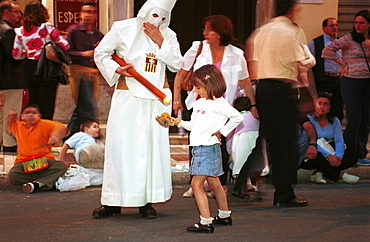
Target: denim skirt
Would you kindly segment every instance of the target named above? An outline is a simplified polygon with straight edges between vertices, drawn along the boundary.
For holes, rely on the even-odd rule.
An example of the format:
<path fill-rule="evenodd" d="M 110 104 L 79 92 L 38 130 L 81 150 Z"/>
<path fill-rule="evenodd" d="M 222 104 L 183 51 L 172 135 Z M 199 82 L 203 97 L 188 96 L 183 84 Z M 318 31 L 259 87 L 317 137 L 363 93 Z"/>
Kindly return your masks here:
<path fill-rule="evenodd" d="M 189 172 L 190 175 L 202 175 L 214 177 L 217 177 L 223 174 L 221 152 L 220 144 L 215 144 L 210 146 L 197 146 L 193 147 L 192 152 L 193 157 L 191 163 L 191 168 Z"/>

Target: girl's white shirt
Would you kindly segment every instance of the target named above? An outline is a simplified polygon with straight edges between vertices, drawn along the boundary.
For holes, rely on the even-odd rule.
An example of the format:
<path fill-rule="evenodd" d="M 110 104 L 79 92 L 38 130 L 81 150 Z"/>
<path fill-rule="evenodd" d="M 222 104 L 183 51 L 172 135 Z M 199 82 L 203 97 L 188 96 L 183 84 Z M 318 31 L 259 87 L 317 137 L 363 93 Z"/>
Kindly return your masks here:
<path fill-rule="evenodd" d="M 234 108 L 222 97 L 212 100 L 208 100 L 204 98 L 199 99 L 194 103 L 193 110 L 190 121 L 180 121 L 179 127 L 186 129 L 191 131 L 190 136 L 190 146 L 212 145 L 218 143 L 220 143 L 217 137 L 212 135 L 218 131 L 225 137 L 236 127 L 243 121 L 243 116 Z"/>

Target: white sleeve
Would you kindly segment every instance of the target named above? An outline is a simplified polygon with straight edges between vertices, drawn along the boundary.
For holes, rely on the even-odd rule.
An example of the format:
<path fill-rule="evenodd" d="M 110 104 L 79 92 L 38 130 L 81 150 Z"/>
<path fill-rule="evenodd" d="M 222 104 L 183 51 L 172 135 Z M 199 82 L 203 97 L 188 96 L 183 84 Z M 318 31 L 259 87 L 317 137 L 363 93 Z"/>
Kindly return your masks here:
<path fill-rule="evenodd" d="M 300 46 L 302 47 L 302 51 L 304 56 L 308 56 L 307 58 L 299 62 L 307 68 L 311 68 L 316 65 L 316 60 L 315 58 L 310 51 L 307 45 L 303 44 Z"/>
<path fill-rule="evenodd" d="M 312 55 L 315 56 L 315 44 L 313 39 L 308 45 L 308 47 Z"/>
<path fill-rule="evenodd" d="M 178 126 L 178 127 L 183 128 L 189 131 L 191 131 L 193 127 L 194 121 L 196 117 L 196 112 L 192 112 L 190 119 L 190 121 L 187 121 L 181 120 Z"/>
<path fill-rule="evenodd" d="M 229 119 L 227 123 L 220 129 L 220 133 L 225 137 L 242 122 L 243 122 L 244 118 L 243 118 L 242 114 L 233 107 L 225 100 L 222 102 L 220 102 L 219 108 Z"/>
<path fill-rule="evenodd" d="M 199 41 L 194 41 L 192 44 L 192 45 L 189 50 L 185 53 L 183 60 L 183 64 L 182 69 L 189 71 L 194 63 L 195 61 L 196 56 L 199 46 L 201 42 Z"/>
<path fill-rule="evenodd" d="M 161 47 L 158 51 L 157 54 L 157 58 L 166 65 L 171 72 L 178 72 L 180 69 L 182 65 L 182 58 L 178 41 L 174 32 L 169 30 L 169 34 L 166 34 L 163 42 Z"/>
<path fill-rule="evenodd" d="M 114 23 L 111 29 L 103 38 L 99 44 L 94 51 L 94 60 L 98 68 L 105 79 L 110 86 L 113 86 L 117 81 L 120 75 L 115 71 L 121 66 L 116 62 L 111 57 L 115 50 L 118 50 L 119 45 L 122 40 L 121 40 L 117 30 L 116 23 Z"/>

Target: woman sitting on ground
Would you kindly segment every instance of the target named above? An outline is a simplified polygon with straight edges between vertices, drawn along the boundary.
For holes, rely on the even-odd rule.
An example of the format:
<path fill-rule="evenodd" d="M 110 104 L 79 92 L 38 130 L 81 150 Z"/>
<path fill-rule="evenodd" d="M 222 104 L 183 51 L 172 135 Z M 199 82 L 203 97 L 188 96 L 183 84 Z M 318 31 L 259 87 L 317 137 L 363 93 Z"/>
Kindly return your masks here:
<path fill-rule="evenodd" d="M 357 160 L 357 155 L 356 153 L 345 150 L 345 146 L 343 138 L 341 125 L 339 119 L 335 117 L 330 113 L 331 103 L 331 94 L 327 93 L 321 92 L 315 104 L 315 112 L 308 117 L 315 127 L 317 134 L 318 142 L 317 147 L 318 153 L 316 159 L 310 159 L 306 162 L 302 162 L 301 168 L 306 169 L 316 169 L 320 172 L 316 172 L 316 181 L 325 181 L 319 183 L 326 183 L 326 182 L 322 177 L 322 175 L 329 180 L 336 181 L 340 180 L 344 182 L 353 184 L 358 182 L 360 178 L 356 176 L 341 172 L 354 165 Z"/>

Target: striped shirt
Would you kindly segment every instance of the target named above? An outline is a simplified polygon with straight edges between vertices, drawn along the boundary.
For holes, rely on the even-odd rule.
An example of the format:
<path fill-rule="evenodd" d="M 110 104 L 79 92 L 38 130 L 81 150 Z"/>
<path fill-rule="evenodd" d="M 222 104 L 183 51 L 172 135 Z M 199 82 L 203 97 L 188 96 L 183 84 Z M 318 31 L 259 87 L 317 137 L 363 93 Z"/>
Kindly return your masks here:
<path fill-rule="evenodd" d="M 322 54 L 322 58 L 333 58 L 333 59 L 337 58 L 335 51 L 342 50 L 342 59 L 344 63 L 348 66 L 348 73 L 344 76 L 351 78 L 370 78 L 370 74 L 369 69 L 366 62 L 364 54 L 359 43 L 355 42 L 352 38 L 351 34 L 347 33 L 342 37 L 334 41 L 328 45 L 324 48 Z M 367 57 L 370 57 L 370 48 L 362 44 L 365 51 Z"/>

